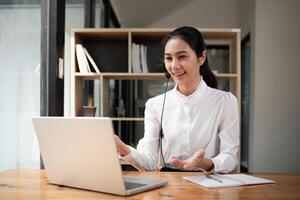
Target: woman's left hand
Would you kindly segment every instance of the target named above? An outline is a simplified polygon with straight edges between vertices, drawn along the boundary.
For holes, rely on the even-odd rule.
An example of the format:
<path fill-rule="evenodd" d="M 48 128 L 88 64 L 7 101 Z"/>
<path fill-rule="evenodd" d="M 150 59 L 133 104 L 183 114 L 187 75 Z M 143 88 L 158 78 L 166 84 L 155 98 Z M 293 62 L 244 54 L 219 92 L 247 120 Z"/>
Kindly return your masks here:
<path fill-rule="evenodd" d="M 183 160 L 179 159 L 175 156 L 172 157 L 171 162 L 172 164 L 184 170 L 195 170 L 199 168 L 201 168 L 208 171 L 212 169 L 213 169 L 213 162 L 209 159 L 205 158 L 205 151 L 202 149 L 200 149 L 200 150 L 196 152 L 189 158 L 185 160 Z"/>

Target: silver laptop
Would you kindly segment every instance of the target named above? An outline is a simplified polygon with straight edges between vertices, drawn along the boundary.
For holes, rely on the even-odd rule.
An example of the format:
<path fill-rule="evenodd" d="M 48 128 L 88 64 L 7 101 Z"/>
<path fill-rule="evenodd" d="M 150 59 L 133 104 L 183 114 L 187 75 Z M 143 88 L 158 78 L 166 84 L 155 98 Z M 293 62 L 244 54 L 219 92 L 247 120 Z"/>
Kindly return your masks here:
<path fill-rule="evenodd" d="M 48 176 L 48 181 L 51 183 L 84 189 L 126 196 L 151 189 L 166 185 L 168 181 L 151 179 L 147 179 L 139 177 L 123 176 L 122 173 L 114 140 L 114 135 L 111 118 L 91 118 L 83 117 L 79 118 L 51 117 L 37 117 L 32 119 L 39 144 L 41 153 Z"/>

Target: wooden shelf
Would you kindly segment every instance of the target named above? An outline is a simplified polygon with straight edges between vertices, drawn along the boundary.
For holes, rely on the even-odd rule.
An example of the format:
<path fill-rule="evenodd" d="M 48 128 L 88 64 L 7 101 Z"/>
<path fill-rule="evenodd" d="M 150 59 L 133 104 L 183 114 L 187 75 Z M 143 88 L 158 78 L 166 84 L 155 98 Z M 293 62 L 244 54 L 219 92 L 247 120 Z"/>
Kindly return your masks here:
<path fill-rule="evenodd" d="M 164 73 L 78 73 L 78 72 L 74 74 L 76 78 L 89 79 L 97 79 L 101 77 L 110 79 L 127 80 L 163 80 L 165 76 Z"/>
<path fill-rule="evenodd" d="M 88 28 L 72 29 L 71 46 L 71 107 L 71 116 L 81 116 L 83 103 L 83 86 L 84 80 L 99 80 L 99 105 L 94 105 L 99 109 L 100 117 L 105 116 L 109 116 L 109 108 L 110 104 L 109 93 L 110 82 L 108 80 L 114 79 L 117 80 L 143 80 L 158 81 L 165 80 L 164 73 L 159 73 L 159 65 L 161 61 L 157 60 L 163 58 L 163 52 L 161 48 L 161 41 L 167 33 L 173 30 L 173 28 L 108 28 L 102 29 Z M 236 96 L 239 102 L 240 107 L 240 29 L 203 29 L 199 28 L 203 35 L 206 44 L 212 46 L 224 45 L 228 46 L 228 71 L 230 73 L 215 73 L 216 77 L 223 84 L 227 84 L 226 88 Z M 101 73 L 79 73 L 77 63 L 75 49 L 76 44 L 82 44 L 88 51 L 94 59 L 97 65 L 100 69 Z M 147 69 L 152 73 L 132 73 L 132 49 L 133 43 L 142 44 L 148 47 L 148 52 L 147 60 L 149 68 Z M 131 118 L 113 118 L 114 121 L 142 121 L 143 118 L 129 117 Z"/>
<path fill-rule="evenodd" d="M 112 117 L 111 119 L 114 121 L 144 121 L 144 118 L 134 118 L 130 117 L 122 118 L 118 118 Z"/>
<path fill-rule="evenodd" d="M 71 44 L 71 71 L 70 95 L 71 117 L 82 116 L 84 103 L 87 99 L 87 90 L 86 86 L 92 84 L 89 80 L 94 80 L 94 94 L 97 110 L 99 117 L 112 116 L 118 116 L 118 105 L 124 105 L 125 113 L 128 117 L 112 117 L 117 134 L 127 134 L 125 138 L 140 138 L 143 133 L 143 117 L 145 103 L 150 96 L 154 96 L 162 93 L 163 80 L 165 80 L 165 76 L 162 72 L 161 64 L 164 54 L 160 43 L 167 33 L 171 32 L 175 28 L 103 28 L 101 29 L 91 28 L 72 29 Z M 233 93 L 237 98 L 240 111 L 241 105 L 241 88 L 240 84 L 241 80 L 240 72 L 241 66 L 240 56 L 241 52 L 240 47 L 240 29 L 203 29 L 199 28 L 207 45 L 207 49 L 210 66 L 215 73 L 216 78 L 219 82 L 219 88 Z M 98 67 L 101 73 L 79 73 L 79 69 L 76 57 L 76 44 L 81 44 L 89 53 Z M 133 70 L 140 71 L 139 68 L 133 68 L 133 56 L 136 60 L 136 54 L 133 54 L 133 44 L 139 45 L 138 48 L 142 46 L 147 47 L 147 53 L 146 57 L 147 69 L 150 73 L 132 73 Z M 138 141 L 126 141 L 129 143 L 135 143 Z M 145 64 L 141 70 L 145 71 Z M 223 56 L 220 62 L 219 55 Z"/>
<path fill-rule="evenodd" d="M 101 76 L 104 78 L 122 80 L 163 80 L 166 78 L 165 77 L 164 73 L 80 73 L 79 72 L 75 73 L 75 75 L 76 78 L 81 78 L 87 80 L 91 80 L 100 78 Z M 224 79 L 234 79 L 238 78 L 238 74 L 214 73 L 217 78 Z"/>
<path fill-rule="evenodd" d="M 131 79 L 136 80 L 163 80 L 164 78 L 164 74 L 162 73 L 104 73 L 102 74 L 104 78 L 118 79 L 120 80 L 124 79 L 129 80 Z"/>
<path fill-rule="evenodd" d="M 82 73 L 76 72 L 74 75 L 76 79 L 80 79 L 89 80 L 99 79 L 101 75 L 102 74 L 96 73 Z"/>
<path fill-rule="evenodd" d="M 218 80 L 218 78 L 223 79 L 237 79 L 238 78 L 238 74 L 231 74 L 219 73 L 215 73 L 215 75 L 217 78 Z"/>

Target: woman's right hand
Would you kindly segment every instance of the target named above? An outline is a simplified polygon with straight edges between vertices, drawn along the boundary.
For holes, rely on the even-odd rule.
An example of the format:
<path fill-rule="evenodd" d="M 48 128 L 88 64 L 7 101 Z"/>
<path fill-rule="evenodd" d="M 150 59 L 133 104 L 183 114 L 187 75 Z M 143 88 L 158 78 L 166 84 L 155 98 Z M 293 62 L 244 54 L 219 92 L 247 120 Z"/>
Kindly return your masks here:
<path fill-rule="evenodd" d="M 118 152 L 122 155 L 120 156 L 125 156 L 129 154 L 130 152 L 130 150 L 126 144 L 116 135 L 114 135 L 115 142 L 117 147 Z"/>

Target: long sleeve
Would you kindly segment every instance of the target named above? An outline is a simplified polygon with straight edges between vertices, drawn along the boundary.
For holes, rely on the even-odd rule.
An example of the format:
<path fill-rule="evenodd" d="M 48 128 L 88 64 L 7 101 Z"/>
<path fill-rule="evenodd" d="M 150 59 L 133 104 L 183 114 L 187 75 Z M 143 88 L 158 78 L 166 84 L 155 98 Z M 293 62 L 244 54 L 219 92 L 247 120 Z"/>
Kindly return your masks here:
<path fill-rule="evenodd" d="M 237 99 L 230 92 L 226 96 L 227 100 L 224 103 L 223 109 L 223 114 L 219 129 L 218 136 L 220 140 L 220 153 L 215 157 L 211 159 L 214 164 L 214 172 L 222 172 L 224 173 L 232 171 L 235 169 L 238 163 L 237 154 L 239 150 L 240 133 L 239 126 L 239 116 Z"/>
<path fill-rule="evenodd" d="M 130 148 L 131 152 L 131 156 L 143 167 L 147 170 L 152 170 L 156 169 L 158 161 L 158 155 L 159 147 L 158 149 L 159 141 L 159 134 L 160 122 L 157 120 L 159 119 L 158 115 L 155 111 L 154 104 L 155 103 L 150 101 L 153 99 L 149 99 L 146 104 L 145 113 L 145 120 L 144 137 L 139 142 L 136 149 L 129 146 L 128 147 Z"/>
<path fill-rule="evenodd" d="M 214 170 L 217 172 L 229 172 L 235 169 L 237 162 L 237 153 L 239 149 L 239 117 L 237 99 L 230 93 L 214 89 L 208 87 L 203 80 L 195 92 L 189 96 L 184 96 L 175 88 L 167 93 L 166 102 L 164 112 L 164 117 L 162 125 L 164 133 L 164 137 L 162 141 L 162 151 L 165 163 L 170 167 L 175 167 L 170 162 L 173 155 L 183 160 L 190 158 L 195 152 L 202 148 L 205 150 L 207 157 L 211 159 L 214 164 Z M 159 138 L 160 120 L 163 98 L 163 94 L 147 100 L 145 111 L 144 132 L 144 138 L 139 141 L 136 149 L 129 146 L 131 152 L 129 155 L 146 170 L 152 170 L 157 169 L 159 158 Z"/>

